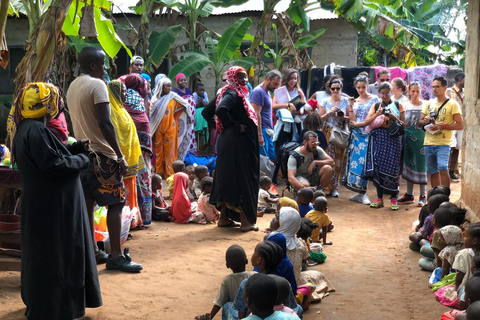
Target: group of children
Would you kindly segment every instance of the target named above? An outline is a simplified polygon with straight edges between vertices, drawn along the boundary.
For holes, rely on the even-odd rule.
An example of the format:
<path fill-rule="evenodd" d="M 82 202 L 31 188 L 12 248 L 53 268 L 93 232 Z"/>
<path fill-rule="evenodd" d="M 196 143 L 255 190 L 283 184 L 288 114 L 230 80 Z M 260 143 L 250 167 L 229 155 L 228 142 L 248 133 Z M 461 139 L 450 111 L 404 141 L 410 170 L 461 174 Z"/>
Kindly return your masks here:
<path fill-rule="evenodd" d="M 449 201 L 450 189 L 446 186 L 440 186 L 427 191 L 427 204 L 421 209 L 418 221 L 414 222 L 415 227 L 409 236 L 410 242 L 410 249 L 420 252 L 424 257 L 419 260 L 419 264 L 422 269 L 432 272 L 429 282 L 433 292 L 440 303 L 454 309 L 443 314 L 440 319 L 480 319 L 480 223 L 471 224 L 465 227 L 465 218 L 466 210 L 459 207 Z"/>
<path fill-rule="evenodd" d="M 219 213 L 215 206 L 209 203 L 210 195 L 213 183 L 213 179 L 209 174 L 208 167 L 201 165 L 194 166 L 192 165 L 185 167 L 184 162 L 178 160 L 173 162 L 172 168 L 175 173 L 167 178 L 169 197 L 172 206 L 168 207 L 162 194 L 162 179 L 160 175 L 156 174 L 152 174 L 152 185 L 153 211 L 152 216 L 155 220 L 172 221 L 179 223 L 186 223 L 190 222 L 202 224 L 215 223 L 219 217 Z"/>

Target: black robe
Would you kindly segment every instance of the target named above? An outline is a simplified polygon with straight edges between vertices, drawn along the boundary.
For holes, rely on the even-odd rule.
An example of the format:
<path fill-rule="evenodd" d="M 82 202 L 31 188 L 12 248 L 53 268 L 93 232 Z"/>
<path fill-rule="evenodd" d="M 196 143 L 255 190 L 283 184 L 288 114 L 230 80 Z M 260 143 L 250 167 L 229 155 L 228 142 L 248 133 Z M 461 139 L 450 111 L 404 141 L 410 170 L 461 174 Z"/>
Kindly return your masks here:
<path fill-rule="evenodd" d="M 257 126 L 247 115 L 242 100 L 234 90 L 229 89 L 225 93 L 217 108 L 215 109 L 215 99 L 204 108 L 202 115 L 213 126 L 215 113 L 222 123 L 224 130 L 218 137 L 216 169 L 209 203 L 216 205 L 220 203 L 229 203 L 241 208 L 251 224 L 256 224 L 259 184 L 259 146 Z M 239 222 L 239 214 L 228 209 L 228 217 Z M 245 132 L 240 134 L 240 123 L 246 126 Z"/>
<path fill-rule="evenodd" d="M 97 307 L 102 305 L 97 269 L 92 243 L 92 239 L 82 187 L 79 176 L 80 170 L 88 165 L 88 159 L 84 154 L 72 155 L 48 129 L 43 123 L 29 119 L 21 121 L 16 135 L 14 152 L 22 182 L 21 217 L 21 296 L 27 308 L 26 315 L 29 319 L 72 319 L 84 316 L 86 307 Z M 83 149 L 79 142 L 71 147 L 72 152 Z"/>

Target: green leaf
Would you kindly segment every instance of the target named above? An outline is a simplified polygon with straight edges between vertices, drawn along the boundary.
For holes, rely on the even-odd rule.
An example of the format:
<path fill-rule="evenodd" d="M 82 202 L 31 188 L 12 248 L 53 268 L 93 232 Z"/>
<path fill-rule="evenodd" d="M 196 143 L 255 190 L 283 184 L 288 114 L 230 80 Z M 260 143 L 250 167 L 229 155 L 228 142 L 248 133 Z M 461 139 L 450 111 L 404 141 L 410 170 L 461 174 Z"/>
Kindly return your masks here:
<path fill-rule="evenodd" d="M 302 6 L 301 1 L 291 1 L 289 7 L 286 11 L 287 13 L 297 25 L 301 25 L 303 23 L 304 28 L 308 33 L 310 30 L 310 20 L 306 13 L 304 8 Z"/>
<path fill-rule="evenodd" d="M 102 47 L 109 57 L 113 58 L 116 56 L 122 46 L 124 47 L 130 57 L 132 57 L 132 53 L 126 46 L 115 32 L 112 22 L 110 20 L 103 16 L 99 8 L 95 7 L 94 9 L 95 17 L 95 23 L 97 28 L 98 34 L 97 38 Z"/>
<path fill-rule="evenodd" d="M 211 1 L 211 4 L 216 7 L 229 7 L 235 5 L 240 5 L 245 3 L 249 1 L 250 0 L 213 0 L 215 1 Z"/>
<path fill-rule="evenodd" d="M 208 56 L 212 63 L 215 65 L 217 64 L 217 47 L 218 41 L 210 37 L 207 37 L 206 40 L 206 44 Z"/>
<path fill-rule="evenodd" d="M 335 10 L 341 14 L 345 13 L 347 11 L 355 4 L 355 0 L 343 0 L 340 5 L 340 6 Z"/>
<path fill-rule="evenodd" d="M 247 70 L 256 62 L 256 58 L 254 57 L 243 57 L 243 58 L 235 60 L 230 61 L 229 64 L 232 66 L 238 66 L 242 67 L 246 70 Z"/>
<path fill-rule="evenodd" d="M 327 28 L 322 28 L 308 34 L 304 36 L 299 38 L 294 44 L 295 49 L 302 49 L 310 46 L 314 40 L 321 36 L 322 35 L 326 32 Z"/>
<path fill-rule="evenodd" d="M 148 50 L 149 52 L 149 59 L 154 66 L 157 67 L 161 64 L 164 58 L 170 49 L 171 45 L 174 43 L 182 29 L 182 25 L 175 25 L 165 29 L 165 30 L 160 33 L 153 30 L 148 40 L 149 42 Z"/>
<path fill-rule="evenodd" d="M 208 64 L 209 66 L 210 61 L 206 55 L 197 53 L 196 54 L 192 54 L 175 64 L 168 75 L 172 82 L 179 73 L 184 73 L 187 78 L 194 74 L 194 73 L 199 72 L 204 69 Z"/>
<path fill-rule="evenodd" d="M 241 18 L 228 28 L 219 40 L 217 48 L 217 61 L 221 62 L 225 62 L 231 59 L 236 50 L 241 44 L 242 41 L 252 22 L 249 18 Z"/>
<path fill-rule="evenodd" d="M 68 36 L 67 39 L 67 45 L 70 46 L 74 46 L 78 54 L 83 48 L 91 46 L 97 47 L 103 50 L 102 46 L 100 45 L 96 39 L 88 41 L 85 40 L 75 36 Z M 110 64 L 109 59 L 105 59 L 105 66 L 108 70 L 110 68 Z"/>
<path fill-rule="evenodd" d="M 387 27 L 385 31 L 385 35 L 388 36 L 393 39 L 394 35 L 393 37 L 394 27 L 394 23 L 390 23 Z"/>

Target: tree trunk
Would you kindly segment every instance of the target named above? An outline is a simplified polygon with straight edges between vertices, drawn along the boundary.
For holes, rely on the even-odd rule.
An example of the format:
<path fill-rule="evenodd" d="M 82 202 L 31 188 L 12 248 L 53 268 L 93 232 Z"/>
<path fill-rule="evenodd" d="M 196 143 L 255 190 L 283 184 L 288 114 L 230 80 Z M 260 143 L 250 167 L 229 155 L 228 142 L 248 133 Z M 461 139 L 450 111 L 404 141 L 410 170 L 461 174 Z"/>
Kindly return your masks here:
<path fill-rule="evenodd" d="M 64 50 L 65 46 L 66 38 L 62 28 L 67 13 L 73 0 L 54 0 L 49 8 L 40 18 L 35 30 L 26 42 L 26 53 L 16 70 L 17 74 L 15 80 L 15 96 L 22 87 L 31 82 L 41 82 L 47 80 L 47 71 L 51 64 L 57 50 Z"/>

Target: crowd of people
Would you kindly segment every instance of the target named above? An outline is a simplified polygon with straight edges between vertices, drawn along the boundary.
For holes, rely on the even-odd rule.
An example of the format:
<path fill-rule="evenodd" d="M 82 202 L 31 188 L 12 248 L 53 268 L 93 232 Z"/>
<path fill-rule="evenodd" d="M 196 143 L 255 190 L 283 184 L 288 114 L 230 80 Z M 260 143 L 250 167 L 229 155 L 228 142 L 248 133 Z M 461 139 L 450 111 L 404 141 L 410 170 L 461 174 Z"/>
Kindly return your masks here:
<path fill-rule="evenodd" d="M 31 83 L 21 90 L 9 115 L 8 128 L 13 157 L 22 176 L 22 297 L 27 307 L 27 317 L 57 319 L 82 317 L 86 308 L 102 305 L 96 265 L 106 263 L 106 269 L 140 273 L 143 267 L 133 261 L 127 249 L 122 250 L 121 232 L 124 207 L 135 212 L 130 228 L 143 229 L 156 220 L 184 223 L 216 224 L 220 228 L 237 227 L 243 232 L 258 231 L 257 218 L 267 214 L 275 214 L 264 240 L 256 246 L 250 261 L 256 272 L 246 272 L 248 261 L 243 248 L 233 245 L 226 252 L 226 263 L 233 272 L 223 280 L 212 310 L 197 319 L 211 319 L 222 309 L 222 319 L 299 319 L 312 301 L 318 301 L 336 289 L 320 271 L 306 269 L 325 260 L 324 247 L 333 243 L 326 238 L 333 229 L 326 196 L 339 197 L 339 185 L 356 192 L 350 199 L 378 209 L 384 207 L 383 194 L 391 195 L 391 210 L 398 210 L 400 204 L 414 203 L 414 185 L 419 184 L 418 206 L 422 207 L 417 228 L 411 235 L 412 247 L 426 255 L 419 265 L 434 272 L 440 282 L 447 278 L 451 267 L 458 271 L 455 292 L 466 286 L 467 299 L 461 300 L 473 306 L 475 298 L 468 293 L 468 280 L 472 275 L 465 266 L 470 265 L 477 246 L 475 224 L 465 230 L 471 253 L 461 255 L 458 230 L 466 213 L 448 203 L 450 179 L 454 179 L 461 139 L 464 73 L 457 73 L 455 86 L 447 89 L 447 79 L 437 76 L 432 83 L 435 100 L 420 100 L 421 86 L 418 82 L 407 83 L 401 78 L 390 79 L 389 69 L 382 69 L 377 73 L 378 82 L 370 84 L 368 74 L 361 73 L 353 79 L 358 99 L 341 92 L 344 84 L 339 76 L 333 75 L 326 79 L 325 88 L 308 99 L 299 87 L 299 71 L 289 68 L 283 76 L 278 70 L 269 71 L 258 87 L 250 88 L 246 69 L 234 66 L 222 75 L 223 86 L 210 101 L 202 83 L 197 84 L 194 93 L 188 88 L 185 74 L 176 75 L 176 88 L 167 76 L 158 74 L 152 86 L 150 77 L 143 73 L 143 58 L 136 56 L 131 59 L 130 73 L 112 81 L 105 76 L 105 52 L 95 47 L 85 47 L 78 56 L 81 73 L 66 91 L 66 104 L 77 142 L 67 146 L 69 132 L 64 118 L 58 116 L 64 109 L 59 89 L 47 83 Z M 107 222 L 111 254 L 95 238 L 94 212 L 97 205 L 108 207 Z M 186 155 L 209 149 L 216 154 L 215 170 L 203 165 L 185 163 Z M 275 189 L 279 172 L 292 192 L 292 197 L 279 197 Z M 261 162 L 277 164 L 274 173 L 261 171 Z M 376 200 L 371 203 L 367 193 L 370 180 L 376 189 Z M 407 180 L 407 190 L 400 199 L 400 178 Z M 38 221 L 39 214 L 50 217 L 48 225 Z M 53 187 L 38 190 L 38 180 Z M 432 178 L 427 202 L 427 174 Z M 168 186 L 168 196 L 162 192 L 164 178 Z M 466 260 L 455 264 L 457 253 Z"/>

